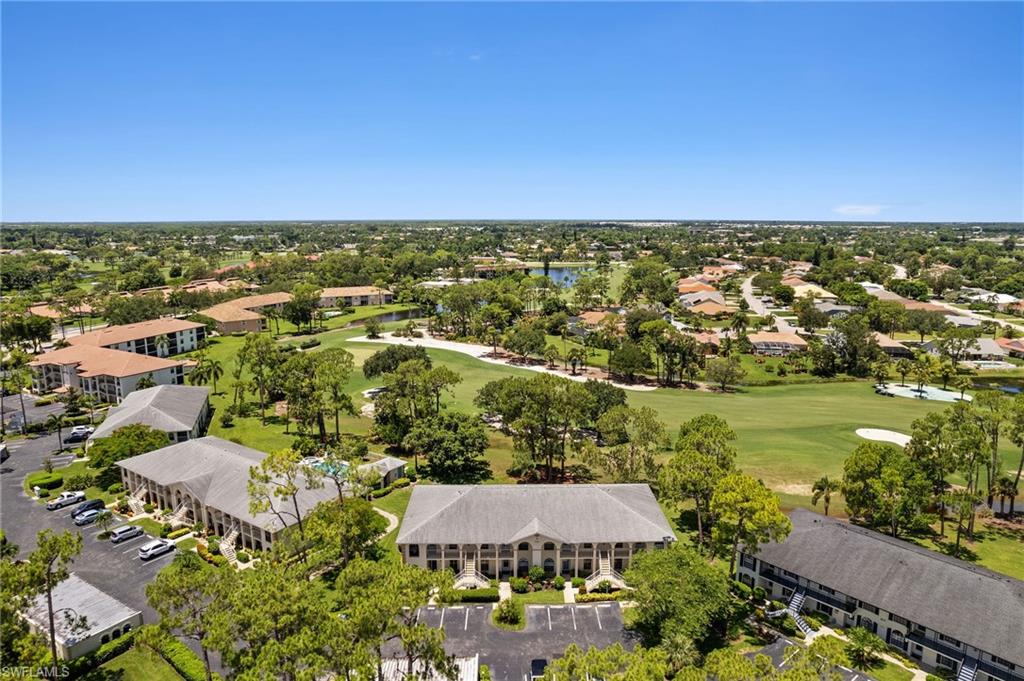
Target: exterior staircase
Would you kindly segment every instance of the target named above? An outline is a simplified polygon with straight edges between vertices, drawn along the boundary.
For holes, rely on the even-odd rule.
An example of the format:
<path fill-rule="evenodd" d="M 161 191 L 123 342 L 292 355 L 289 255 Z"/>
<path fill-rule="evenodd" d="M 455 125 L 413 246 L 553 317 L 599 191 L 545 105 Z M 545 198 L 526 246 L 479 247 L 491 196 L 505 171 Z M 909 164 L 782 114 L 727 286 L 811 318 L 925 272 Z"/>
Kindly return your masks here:
<path fill-rule="evenodd" d="M 168 517 L 167 522 L 175 528 L 185 524 L 185 518 L 189 509 L 188 504 L 183 500 L 174 511 L 173 514 Z"/>
<path fill-rule="evenodd" d="M 239 529 L 237 524 L 232 526 L 220 541 L 220 553 L 233 565 L 236 561 L 236 555 L 235 542 L 239 534 Z"/>
<path fill-rule="evenodd" d="M 804 588 L 797 588 L 792 595 L 786 610 L 793 619 L 802 633 L 806 636 L 810 636 L 815 631 L 811 628 L 800 614 L 806 595 Z"/>
<path fill-rule="evenodd" d="M 483 588 L 489 586 L 490 582 L 485 576 L 476 569 L 476 564 L 475 557 L 467 557 L 464 561 L 464 566 L 462 571 L 456 576 L 454 584 L 455 588 Z"/>
<path fill-rule="evenodd" d="M 585 580 L 585 585 L 588 592 L 593 591 L 602 581 L 608 581 L 614 588 L 622 588 L 626 586 L 625 581 L 621 574 L 612 569 L 611 561 L 607 553 L 601 553 L 598 558 L 598 569 Z"/>
<path fill-rule="evenodd" d="M 143 485 L 137 489 L 128 497 L 127 501 L 130 509 L 136 515 L 144 514 L 144 502 L 146 491 L 146 487 Z"/>
<path fill-rule="evenodd" d="M 978 663 L 977 659 L 970 657 L 965 657 L 961 663 L 957 674 L 956 681 L 974 681 L 977 675 Z"/>

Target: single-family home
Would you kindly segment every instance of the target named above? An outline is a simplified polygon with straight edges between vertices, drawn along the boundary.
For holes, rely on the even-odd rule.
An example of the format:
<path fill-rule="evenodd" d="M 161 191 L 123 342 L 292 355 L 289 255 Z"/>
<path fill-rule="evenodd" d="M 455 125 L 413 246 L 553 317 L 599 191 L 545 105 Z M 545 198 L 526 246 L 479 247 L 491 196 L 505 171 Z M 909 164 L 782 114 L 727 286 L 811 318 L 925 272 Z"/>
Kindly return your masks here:
<path fill-rule="evenodd" d="M 710 318 L 719 318 L 727 315 L 733 313 L 736 309 L 712 300 L 708 300 L 691 306 L 687 309 L 690 313 Z"/>
<path fill-rule="evenodd" d="M 950 314 L 946 314 L 945 318 L 948 323 L 960 328 L 979 328 L 982 324 L 981 320 L 969 316 Z"/>
<path fill-rule="evenodd" d="M 1024 358 L 1024 339 L 1019 339 L 999 338 L 995 340 L 1011 357 Z"/>
<path fill-rule="evenodd" d="M 574 485 L 434 485 L 414 487 L 396 542 L 404 562 L 433 570 L 450 568 L 464 584 L 487 584 L 487 579 L 526 575 L 531 567 L 539 567 L 549 574 L 586 578 L 595 584 L 600 580 L 618 581 L 637 552 L 667 547 L 675 536 L 648 484 L 582 484 Z"/>
<path fill-rule="evenodd" d="M 680 294 L 686 294 L 698 292 L 714 292 L 718 290 L 710 284 L 699 281 L 681 281 L 677 285 L 677 292 Z"/>
<path fill-rule="evenodd" d="M 174 385 L 161 385 L 132 392 L 116 407 L 110 409 L 106 418 L 90 437 L 90 443 L 109 436 L 117 429 L 134 424 L 144 425 L 167 433 L 171 442 L 179 442 L 204 436 L 210 420 L 209 388 L 198 386 Z"/>
<path fill-rule="evenodd" d="M 852 627 L 866 628 L 928 671 L 942 670 L 963 681 L 1024 681 L 1024 642 L 1019 621 L 1024 610 L 1024 582 L 852 524 L 797 508 L 790 515 L 793 530 L 783 542 L 762 544 L 756 552 L 742 552 L 737 568 L 737 578 L 747 584 L 765 589 L 771 598 L 785 602 L 790 613 L 817 612 L 827 618 L 834 627 L 848 630 Z"/>
<path fill-rule="evenodd" d="M 32 373 L 32 388 L 35 393 L 45 393 L 73 388 L 102 402 L 118 403 L 134 390 L 139 381 L 148 376 L 156 385 L 180 385 L 184 383 L 186 362 L 90 345 L 73 345 L 36 356 L 28 365 Z"/>
<path fill-rule="evenodd" d="M 813 283 L 804 283 L 792 287 L 796 298 L 803 298 L 810 295 L 819 300 L 831 300 L 833 301 L 839 299 L 836 295 Z"/>
<path fill-rule="evenodd" d="M 986 360 L 1001 361 L 1005 360 L 1008 353 L 999 343 L 990 338 L 977 338 L 974 343 L 965 350 L 962 359 L 969 360 Z M 941 355 L 939 344 L 936 340 L 930 340 L 921 346 L 923 350 L 933 355 Z"/>
<path fill-rule="evenodd" d="M 166 357 L 192 351 L 196 349 L 206 336 L 204 324 L 176 318 L 162 318 L 130 324 L 111 326 L 69 338 L 68 343 L 73 346 L 92 346 L 159 357 Z"/>
<path fill-rule="evenodd" d="M 808 350 L 808 343 L 795 333 L 787 332 L 778 332 L 760 331 L 747 336 L 755 354 L 763 355 L 782 356 L 791 354 L 795 352 L 802 352 Z"/>
<path fill-rule="evenodd" d="M 706 302 L 713 302 L 723 306 L 727 305 L 723 295 L 716 291 L 699 291 L 697 292 L 687 293 L 679 296 L 679 302 L 686 308 L 690 308 L 698 304 Z"/>
<path fill-rule="evenodd" d="M 702 331 L 700 332 L 683 332 L 693 337 L 697 342 L 701 348 L 704 355 L 717 355 L 721 346 L 721 339 L 715 331 Z"/>
<path fill-rule="evenodd" d="M 815 308 L 832 318 L 842 317 L 851 313 L 855 308 L 850 305 L 845 305 L 825 300 L 817 300 L 814 304 Z"/>
<path fill-rule="evenodd" d="M 71 572 L 67 579 L 59 582 L 52 588 L 50 595 L 54 614 L 55 638 L 58 658 L 65 661 L 73 660 L 96 650 L 104 644 L 140 627 L 143 621 L 141 612 L 128 606 Z M 31 631 L 47 638 L 49 634 L 49 612 L 46 593 L 35 599 L 24 614 Z"/>
<path fill-rule="evenodd" d="M 879 332 L 873 332 L 873 336 L 881 350 L 890 357 L 899 358 L 905 357 L 908 358 L 913 357 L 913 351 L 902 343 L 886 335 Z"/>

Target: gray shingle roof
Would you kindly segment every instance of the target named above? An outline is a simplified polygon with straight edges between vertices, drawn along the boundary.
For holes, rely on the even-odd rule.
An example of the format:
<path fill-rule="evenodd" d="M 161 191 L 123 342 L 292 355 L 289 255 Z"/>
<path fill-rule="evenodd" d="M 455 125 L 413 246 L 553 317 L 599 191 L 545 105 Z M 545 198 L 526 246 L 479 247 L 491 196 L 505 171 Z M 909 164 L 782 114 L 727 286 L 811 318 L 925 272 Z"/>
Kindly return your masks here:
<path fill-rule="evenodd" d="M 675 536 L 649 487 L 644 484 L 611 484 L 607 485 L 442 485 L 418 486 L 414 489 L 397 538 L 399 544 L 456 543 L 514 543 L 536 535 L 565 543 L 634 542 L 655 542 Z"/>
<path fill-rule="evenodd" d="M 106 419 L 94 432 L 92 439 L 107 437 L 117 429 L 130 424 L 140 424 L 170 433 L 192 430 L 200 418 L 208 399 L 209 389 L 205 387 L 176 385 L 163 385 L 132 392 L 124 399 L 120 405 L 110 410 Z"/>
<path fill-rule="evenodd" d="M 52 591 L 54 613 L 63 610 L 72 618 L 85 618 L 85 628 L 77 629 L 72 626 L 73 622 L 62 613 L 55 615 L 56 638 L 69 647 L 80 641 L 118 625 L 140 613 L 131 608 L 72 573 L 66 580 L 57 584 Z M 44 631 L 48 631 L 48 612 L 45 594 L 38 597 L 28 609 L 26 614 L 29 619 Z"/>
<path fill-rule="evenodd" d="M 248 479 L 250 467 L 258 466 L 267 454 L 214 436 L 208 436 L 175 444 L 118 462 L 119 466 L 163 486 L 177 484 L 203 504 L 273 532 L 282 526 L 274 513 L 266 512 L 253 516 L 249 511 Z M 304 515 L 319 503 L 336 497 L 336 490 L 331 486 L 324 486 L 318 489 L 306 490 L 304 481 L 300 479 L 298 501 L 300 512 Z M 288 512 L 292 511 L 290 499 L 286 504 L 279 504 Z M 287 524 L 294 522 L 290 516 L 286 516 Z"/>
<path fill-rule="evenodd" d="M 1024 664 L 1024 636 L 1021 628 L 1024 621 L 1024 582 L 928 550 L 857 526 L 799 509 L 790 514 L 794 530 L 783 543 L 762 545 L 757 557 L 774 565 L 962 641 L 970 645 L 1018 664 Z"/>

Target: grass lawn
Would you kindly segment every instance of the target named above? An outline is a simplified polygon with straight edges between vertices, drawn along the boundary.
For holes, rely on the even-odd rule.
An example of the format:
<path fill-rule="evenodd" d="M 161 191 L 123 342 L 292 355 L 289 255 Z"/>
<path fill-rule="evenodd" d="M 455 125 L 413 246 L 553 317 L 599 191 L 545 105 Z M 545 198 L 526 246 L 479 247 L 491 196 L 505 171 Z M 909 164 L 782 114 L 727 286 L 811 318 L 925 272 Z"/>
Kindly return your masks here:
<path fill-rule="evenodd" d="M 154 537 L 159 537 L 162 529 L 162 525 L 156 521 L 150 518 L 141 518 L 137 519 L 131 520 L 127 524 L 137 525 L 143 528 L 145 532 Z"/>
<path fill-rule="evenodd" d="M 75 475 L 86 474 L 97 474 L 97 469 L 87 468 L 87 462 L 76 459 L 66 466 L 54 468 L 54 472 L 61 473 L 64 477 L 64 482 Z M 109 493 L 105 490 L 94 486 L 85 489 L 86 498 L 90 499 L 99 498 L 109 505 L 115 501 L 118 495 Z M 32 486 L 29 480 L 35 475 L 44 472 L 41 470 L 26 476 L 24 486 L 27 494 L 32 495 Z M 66 488 L 62 487 L 51 490 L 48 497 L 41 499 L 39 503 L 45 503 L 60 494 Z"/>
<path fill-rule="evenodd" d="M 871 665 L 870 669 L 864 670 L 878 681 L 910 681 L 914 676 L 912 672 L 906 669 L 885 660 L 880 660 L 876 663 Z"/>
<path fill-rule="evenodd" d="M 187 551 L 191 550 L 195 548 L 198 542 L 195 537 L 189 537 L 177 543 L 177 548 L 182 551 Z"/>
<path fill-rule="evenodd" d="M 968 541 L 966 535 L 962 537 L 960 558 L 977 563 L 989 569 L 1024 580 L 1024 532 L 988 523 L 985 519 L 979 519 L 976 523 L 975 542 Z M 935 541 L 938 537 L 938 525 L 934 526 L 936 536 L 932 538 L 914 539 L 915 542 L 930 549 L 952 555 L 955 548 L 956 523 L 946 522 L 946 541 Z"/>
<path fill-rule="evenodd" d="M 395 515 L 401 520 L 408 505 L 413 487 L 406 487 L 394 491 L 383 497 L 372 501 L 372 505 Z M 397 528 L 382 538 L 380 542 L 381 547 L 388 551 L 396 551 L 396 541 L 398 529 Z"/>
<path fill-rule="evenodd" d="M 82 677 L 86 681 L 179 681 L 183 678 L 165 661 L 157 654 L 150 649 L 142 646 L 137 646 L 108 661 L 92 672 Z"/>
<path fill-rule="evenodd" d="M 564 601 L 564 593 L 560 590 L 548 589 L 522 594 L 513 594 L 514 599 L 524 604 L 562 604 Z"/>

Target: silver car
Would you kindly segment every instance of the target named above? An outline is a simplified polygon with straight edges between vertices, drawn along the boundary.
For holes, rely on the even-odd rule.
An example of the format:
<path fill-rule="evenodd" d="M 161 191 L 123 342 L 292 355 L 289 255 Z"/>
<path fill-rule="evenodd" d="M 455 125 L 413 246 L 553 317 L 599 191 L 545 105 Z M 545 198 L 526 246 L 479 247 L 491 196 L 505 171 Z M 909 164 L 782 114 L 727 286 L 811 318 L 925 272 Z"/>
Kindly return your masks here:
<path fill-rule="evenodd" d="M 154 539 L 141 546 L 138 550 L 139 559 L 148 560 L 174 550 L 175 546 L 173 541 L 166 539 Z"/>
<path fill-rule="evenodd" d="M 116 544 L 143 534 L 143 529 L 137 525 L 125 525 L 111 530 L 110 537 L 111 542 Z"/>
<path fill-rule="evenodd" d="M 96 521 L 97 518 L 102 511 L 97 509 L 91 509 L 75 516 L 74 517 L 74 524 L 77 526 L 82 526 L 90 524 Z"/>
<path fill-rule="evenodd" d="M 84 501 L 86 496 L 83 491 L 66 491 L 45 505 L 48 510 L 55 510 Z"/>

